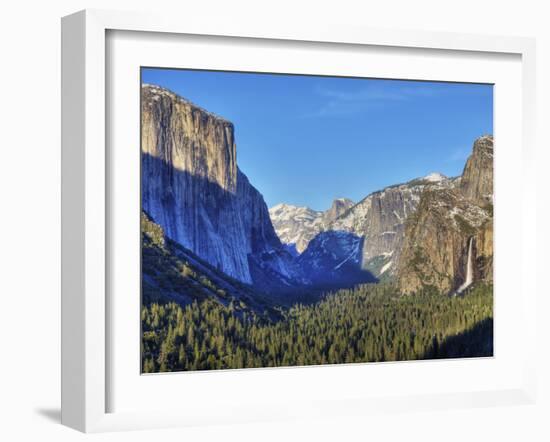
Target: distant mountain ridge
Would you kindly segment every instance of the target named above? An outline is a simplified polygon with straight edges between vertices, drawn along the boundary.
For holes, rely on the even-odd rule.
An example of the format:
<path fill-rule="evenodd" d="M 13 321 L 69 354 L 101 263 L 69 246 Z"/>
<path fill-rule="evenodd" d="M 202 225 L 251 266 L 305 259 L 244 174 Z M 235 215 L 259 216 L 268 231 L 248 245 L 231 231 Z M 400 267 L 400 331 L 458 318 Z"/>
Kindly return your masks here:
<path fill-rule="evenodd" d="M 393 185 L 372 193 L 356 204 L 348 199 L 336 200 L 328 212 L 317 212 L 308 208 L 282 204 L 272 207 L 269 212 L 276 231 L 282 242 L 289 245 L 297 244 L 296 250 L 303 255 L 299 257 L 300 266 L 307 268 L 307 273 L 316 272 L 337 278 L 336 273 L 345 272 L 345 267 L 337 267 L 342 256 L 350 257 L 347 263 L 356 263 L 358 270 L 369 271 L 376 277 L 380 277 L 384 274 L 393 274 L 399 256 L 404 235 L 405 221 L 410 214 L 415 211 L 422 193 L 426 187 L 453 187 L 457 179 L 450 179 L 439 173 L 433 173 L 424 177 L 412 180 L 408 183 Z M 343 201 L 338 211 L 333 210 L 337 201 Z M 333 235 L 333 240 L 327 242 L 331 231 L 340 233 Z M 321 239 L 314 241 L 323 232 Z M 357 247 L 360 240 L 362 247 Z M 330 212 L 332 216 L 326 216 Z M 347 240 L 343 239 L 347 235 Z"/>
<path fill-rule="evenodd" d="M 316 235 L 322 231 L 327 230 L 329 224 L 355 204 L 352 200 L 345 198 L 339 198 L 334 200 L 330 208 L 324 212 L 313 210 L 307 207 L 303 207 L 286 204 L 279 204 L 269 209 L 270 217 L 276 232 L 281 240 L 292 252 L 295 255 L 302 253 L 307 247 L 309 243 Z"/>

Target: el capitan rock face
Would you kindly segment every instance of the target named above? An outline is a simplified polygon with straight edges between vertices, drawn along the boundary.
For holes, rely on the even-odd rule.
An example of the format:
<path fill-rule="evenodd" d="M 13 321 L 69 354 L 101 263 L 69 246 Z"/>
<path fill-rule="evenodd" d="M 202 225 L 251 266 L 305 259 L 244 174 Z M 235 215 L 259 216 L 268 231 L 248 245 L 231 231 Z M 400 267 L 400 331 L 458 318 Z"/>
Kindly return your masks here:
<path fill-rule="evenodd" d="M 156 86 L 142 85 L 142 207 L 164 230 L 166 235 L 228 275 L 245 283 L 254 283 L 254 278 L 251 269 L 251 262 L 260 259 L 261 263 L 255 266 L 254 276 L 260 279 L 265 272 L 282 281 L 299 278 L 288 254 L 284 249 L 272 226 L 267 207 L 261 195 L 249 182 L 245 175 L 237 169 L 234 130 L 232 123 L 208 112 L 167 90 Z"/>

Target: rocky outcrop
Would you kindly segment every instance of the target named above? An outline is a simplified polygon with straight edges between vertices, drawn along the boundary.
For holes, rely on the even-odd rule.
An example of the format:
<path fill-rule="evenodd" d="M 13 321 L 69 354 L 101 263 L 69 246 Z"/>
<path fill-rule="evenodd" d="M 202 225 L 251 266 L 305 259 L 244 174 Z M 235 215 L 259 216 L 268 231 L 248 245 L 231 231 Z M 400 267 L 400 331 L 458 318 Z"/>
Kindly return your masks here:
<path fill-rule="evenodd" d="M 461 180 L 460 189 L 465 198 L 480 204 L 488 203 L 492 203 L 493 193 L 493 136 L 482 136 L 475 141 L 472 154 L 468 159 L 465 166 Z"/>
<path fill-rule="evenodd" d="M 335 220 L 342 215 L 354 205 L 354 203 L 352 200 L 345 198 L 339 198 L 334 200 L 331 206 L 323 215 L 324 220 L 327 224 Z"/>
<path fill-rule="evenodd" d="M 237 168 L 234 129 L 232 123 L 201 108 L 165 89 L 145 84 L 142 88 L 142 207 L 164 230 L 167 236 L 226 274 L 245 283 L 254 283 L 254 277 L 261 278 L 264 271 L 286 283 L 288 279 L 299 279 L 290 257 L 281 244 L 272 226 L 267 207 L 262 196 L 249 182 L 245 175 Z M 253 273 L 250 264 L 257 260 L 262 260 Z M 267 255 L 271 259 L 263 260 Z"/>
<path fill-rule="evenodd" d="M 324 229 L 323 220 L 323 212 L 313 210 L 307 207 L 301 207 L 283 203 L 272 207 L 269 211 L 272 223 L 280 239 L 294 256 L 298 255 L 306 249 L 309 243 L 318 233 Z"/>
<path fill-rule="evenodd" d="M 403 246 L 397 269 L 398 280 L 402 293 L 412 293 L 431 288 L 443 293 L 453 293 L 467 281 L 469 245 L 473 256 L 473 281 L 492 281 L 493 246 L 492 241 L 493 224 L 492 203 L 492 162 L 493 142 L 492 137 L 482 137 L 475 142 L 472 155 L 468 159 L 463 175 L 454 187 L 439 189 L 428 188 L 423 191 L 418 208 L 414 214 L 407 220 Z"/>

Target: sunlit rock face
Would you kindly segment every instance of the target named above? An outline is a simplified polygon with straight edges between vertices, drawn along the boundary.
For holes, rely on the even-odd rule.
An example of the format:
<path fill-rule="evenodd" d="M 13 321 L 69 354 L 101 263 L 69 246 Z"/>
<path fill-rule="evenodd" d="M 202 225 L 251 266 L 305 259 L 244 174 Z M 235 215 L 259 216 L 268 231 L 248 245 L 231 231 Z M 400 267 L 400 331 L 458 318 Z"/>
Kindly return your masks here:
<path fill-rule="evenodd" d="M 429 288 L 433 288 L 442 293 L 452 293 L 462 286 L 467 279 L 468 257 L 470 249 L 473 256 L 473 282 L 481 280 L 491 281 L 493 274 L 492 266 L 493 260 L 493 138 L 485 135 L 474 142 L 472 154 L 468 159 L 462 176 L 455 187 L 443 189 L 430 189 L 422 194 L 417 211 L 407 221 L 404 244 L 397 270 L 400 289 L 405 293 L 413 293 Z"/>
<path fill-rule="evenodd" d="M 494 158 L 493 154 L 494 142 L 492 136 L 484 136 L 477 139 L 474 143 L 472 155 L 468 158 L 463 172 L 460 189 L 464 197 L 475 202 L 482 203 L 492 202 L 493 194 L 493 164 Z"/>
<path fill-rule="evenodd" d="M 298 277 L 288 254 L 281 244 L 272 226 L 267 207 L 261 194 L 251 185 L 246 177 L 237 167 L 234 128 L 232 123 L 201 108 L 165 89 L 150 85 L 143 85 L 141 105 L 142 141 L 142 208 L 160 224 L 167 235 L 228 275 L 246 283 L 254 283 L 251 267 L 251 261 L 263 260 L 253 268 L 256 278 L 262 278 L 264 272 L 270 272 L 270 277 L 284 279 Z"/>

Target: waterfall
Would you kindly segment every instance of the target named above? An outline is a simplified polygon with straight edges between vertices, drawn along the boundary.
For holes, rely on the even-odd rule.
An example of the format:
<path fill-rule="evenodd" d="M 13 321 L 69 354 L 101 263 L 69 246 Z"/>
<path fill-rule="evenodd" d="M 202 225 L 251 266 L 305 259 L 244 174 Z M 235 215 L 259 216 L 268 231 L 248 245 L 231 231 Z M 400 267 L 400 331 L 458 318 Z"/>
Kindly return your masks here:
<path fill-rule="evenodd" d="M 466 277 L 464 283 L 457 289 L 456 294 L 460 294 L 461 293 L 472 284 L 473 280 L 473 258 L 472 254 L 473 246 L 473 237 L 471 237 L 469 241 L 468 252 L 466 272 Z"/>

